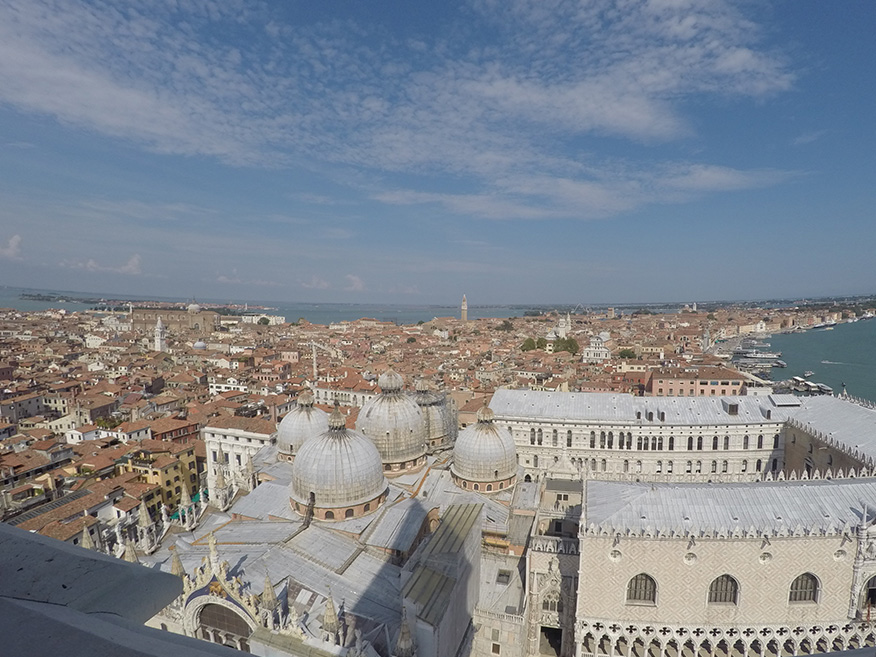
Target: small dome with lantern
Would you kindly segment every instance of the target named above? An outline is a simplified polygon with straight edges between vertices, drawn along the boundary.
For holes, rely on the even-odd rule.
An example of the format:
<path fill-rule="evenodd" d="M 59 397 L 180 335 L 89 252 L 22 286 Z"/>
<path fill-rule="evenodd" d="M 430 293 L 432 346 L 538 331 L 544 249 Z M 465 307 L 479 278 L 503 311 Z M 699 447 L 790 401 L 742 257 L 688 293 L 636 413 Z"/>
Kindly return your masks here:
<path fill-rule="evenodd" d="M 355 428 L 371 440 L 378 449 L 387 474 L 399 474 L 416 470 L 426 463 L 426 431 L 424 417 L 417 403 L 403 392 L 403 378 L 390 368 L 377 379 L 382 392 L 367 402 L 359 413 Z"/>
<path fill-rule="evenodd" d="M 305 389 L 299 393 L 294 407 L 283 418 L 278 426 L 277 445 L 280 459 L 290 461 L 294 460 L 296 454 L 306 440 L 324 433 L 328 430 L 329 426 L 328 420 L 329 416 L 326 412 L 314 406 L 314 396 L 310 390 Z"/>
<path fill-rule="evenodd" d="M 298 513 L 306 516 L 312 508 L 313 517 L 324 520 L 336 520 L 358 517 L 376 509 L 385 501 L 388 487 L 379 452 L 371 441 L 357 432 L 346 428 L 345 417 L 336 406 L 329 417 L 327 430 L 321 434 L 305 441 L 298 451 L 292 466 L 292 477 L 290 495 L 292 505 Z"/>
<path fill-rule="evenodd" d="M 518 466 L 515 444 L 510 429 L 496 425 L 494 412 L 485 404 L 477 413 L 477 422 L 467 427 L 459 433 L 453 452 L 453 457 L 450 469 L 455 483 L 463 488 L 484 492 L 495 492 L 509 488 L 515 484 Z"/>

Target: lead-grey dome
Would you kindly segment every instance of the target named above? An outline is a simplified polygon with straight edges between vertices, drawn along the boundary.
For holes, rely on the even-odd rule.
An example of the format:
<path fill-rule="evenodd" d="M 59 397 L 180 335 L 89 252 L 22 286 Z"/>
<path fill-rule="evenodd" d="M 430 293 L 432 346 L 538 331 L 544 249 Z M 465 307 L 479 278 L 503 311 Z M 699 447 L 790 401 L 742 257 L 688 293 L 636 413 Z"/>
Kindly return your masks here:
<path fill-rule="evenodd" d="M 415 388 L 414 400 L 420 408 L 424 421 L 426 443 L 431 451 L 448 447 L 455 441 L 458 431 L 457 417 L 449 403 L 446 395 L 431 388 L 427 381 L 418 378 Z"/>
<path fill-rule="evenodd" d="M 296 405 L 281 421 L 278 428 L 277 442 L 278 450 L 285 454 L 296 454 L 304 442 L 327 431 L 329 427 L 328 414 L 320 409 L 314 407 L 314 395 L 308 390 L 303 390 L 298 396 Z"/>
<path fill-rule="evenodd" d="M 334 509 L 357 506 L 379 498 L 385 492 L 387 485 L 379 453 L 372 442 L 357 432 L 346 428 L 344 417 L 336 407 L 329 418 L 329 428 L 321 434 L 306 441 L 300 448 L 292 465 L 291 498 L 303 506 L 307 506 L 313 493 L 315 507 Z"/>
<path fill-rule="evenodd" d="M 418 466 L 425 457 L 426 449 L 425 445 L 426 437 L 425 425 L 423 415 L 417 404 L 402 391 L 403 378 L 391 369 L 379 376 L 381 393 L 367 402 L 360 411 L 355 428 L 371 440 L 377 448 L 384 464 L 411 464 Z"/>
<path fill-rule="evenodd" d="M 517 473 L 517 457 L 514 441 L 510 430 L 494 424 L 494 412 L 488 406 L 484 406 L 477 412 L 477 422 L 469 426 L 459 433 L 453 452 L 451 471 L 456 478 L 470 482 L 497 482 L 512 479 Z"/>

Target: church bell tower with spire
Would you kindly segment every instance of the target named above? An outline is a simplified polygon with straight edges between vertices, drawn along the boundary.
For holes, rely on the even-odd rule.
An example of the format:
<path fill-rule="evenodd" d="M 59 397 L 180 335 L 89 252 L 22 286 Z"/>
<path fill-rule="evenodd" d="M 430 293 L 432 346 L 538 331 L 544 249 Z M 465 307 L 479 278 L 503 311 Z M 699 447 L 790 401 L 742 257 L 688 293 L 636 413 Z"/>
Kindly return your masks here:
<path fill-rule="evenodd" d="M 461 322 L 467 322 L 468 319 L 467 314 L 468 308 L 467 299 L 464 293 L 462 300 L 461 307 Z"/>

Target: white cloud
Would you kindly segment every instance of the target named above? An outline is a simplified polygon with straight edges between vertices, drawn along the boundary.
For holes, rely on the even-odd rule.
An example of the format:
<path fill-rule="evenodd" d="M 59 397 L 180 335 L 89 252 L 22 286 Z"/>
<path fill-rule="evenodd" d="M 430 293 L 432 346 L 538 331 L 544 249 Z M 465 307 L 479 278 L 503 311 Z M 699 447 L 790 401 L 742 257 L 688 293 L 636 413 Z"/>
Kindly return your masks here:
<path fill-rule="evenodd" d="M 309 281 L 303 282 L 302 281 L 301 286 L 307 289 L 317 289 L 321 290 L 331 288 L 330 283 L 323 279 L 315 275 L 313 275 Z"/>
<path fill-rule="evenodd" d="M 137 276 L 142 273 L 141 266 L 141 256 L 138 254 L 133 254 L 124 264 L 115 267 L 102 264 L 92 258 L 85 261 L 62 261 L 59 266 L 75 269 L 82 269 L 90 272 L 99 273 L 111 273 Z"/>
<path fill-rule="evenodd" d="M 22 239 L 17 233 L 9 238 L 5 247 L 0 247 L 0 258 L 11 259 L 15 260 L 20 259 L 20 247 Z"/>
<path fill-rule="evenodd" d="M 347 291 L 365 291 L 365 285 L 360 277 L 352 274 L 347 274 L 345 277 L 348 283 L 347 287 L 343 288 Z"/>

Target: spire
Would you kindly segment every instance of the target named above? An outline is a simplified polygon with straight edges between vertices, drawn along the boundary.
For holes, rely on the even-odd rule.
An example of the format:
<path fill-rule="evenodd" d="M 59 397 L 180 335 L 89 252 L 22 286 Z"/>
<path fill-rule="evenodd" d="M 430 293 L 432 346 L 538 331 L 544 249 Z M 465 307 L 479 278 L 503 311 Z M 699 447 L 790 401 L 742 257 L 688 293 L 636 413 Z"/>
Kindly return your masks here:
<path fill-rule="evenodd" d="M 272 610 L 278 606 L 279 602 L 274 590 L 269 574 L 266 571 L 264 590 L 261 597 L 262 607 Z"/>
<path fill-rule="evenodd" d="M 181 578 L 185 577 L 186 573 L 180 558 L 178 550 L 174 549 L 172 550 L 171 573 Z"/>
<path fill-rule="evenodd" d="M 339 621 L 332 597 L 330 588 L 329 590 L 323 617 L 323 630 L 332 637 L 336 636 L 339 630 Z"/>
<path fill-rule="evenodd" d="M 406 615 L 406 610 L 403 606 L 402 613 L 401 626 L 392 657 L 416 657 L 416 650 L 407 620 Z"/>
<path fill-rule="evenodd" d="M 181 493 L 179 507 L 182 508 L 189 508 L 192 504 L 192 500 L 188 488 L 188 486 L 184 481 L 181 487 Z"/>
<path fill-rule="evenodd" d="M 126 541 L 124 556 L 124 561 L 131 563 L 139 563 L 139 560 L 136 554 L 133 541 Z"/>
<path fill-rule="evenodd" d="M 138 527 L 145 530 L 149 528 L 152 524 L 152 521 L 146 508 L 145 502 L 141 501 L 139 506 L 138 517 Z"/>
<path fill-rule="evenodd" d="M 221 465 L 217 467 L 217 472 L 215 480 L 215 485 L 218 490 L 224 489 L 226 487 L 226 483 L 222 466 Z"/>
<path fill-rule="evenodd" d="M 86 549 L 93 550 L 95 549 L 95 544 L 92 538 L 87 524 L 83 523 L 83 529 L 80 544 L 81 547 Z"/>

